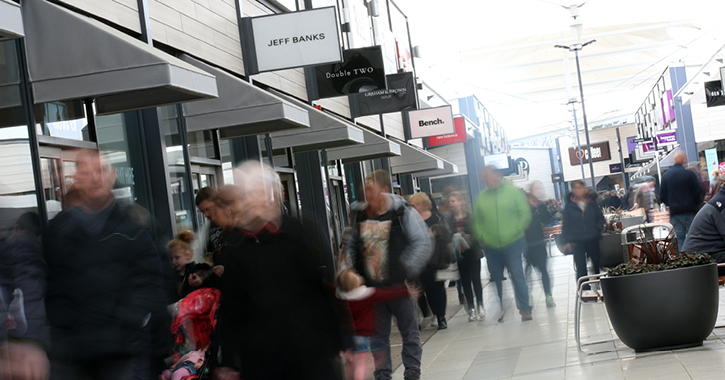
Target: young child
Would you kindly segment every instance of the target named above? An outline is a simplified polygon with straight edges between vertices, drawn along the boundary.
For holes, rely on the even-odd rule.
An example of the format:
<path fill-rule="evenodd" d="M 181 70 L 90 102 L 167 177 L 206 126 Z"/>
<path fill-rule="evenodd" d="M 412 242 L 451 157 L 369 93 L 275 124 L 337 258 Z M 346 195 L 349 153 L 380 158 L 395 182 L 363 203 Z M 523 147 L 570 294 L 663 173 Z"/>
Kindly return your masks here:
<path fill-rule="evenodd" d="M 367 378 L 366 367 L 366 354 L 377 349 L 370 344 L 374 329 L 374 304 L 382 303 L 411 296 L 415 298 L 421 292 L 409 285 L 405 288 L 389 288 L 381 289 L 369 288 L 364 285 L 364 279 L 353 268 L 348 268 L 341 271 L 337 277 L 336 297 L 348 303 L 354 324 L 355 334 L 352 338 L 354 345 L 352 352 L 347 352 L 347 364 L 346 368 L 348 380 L 362 380 Z"/>
<path fill-rule="evenodd" d="M 179 380 L 188 376 L 196 376 L 203 365 L 205 354 L 205 350 L 199 350 L 195 351 L 192 351 L 181 357 L 176 364 L 174 364 L 171 368 L 166 370 L 162 373 L 161 378 L 165 380 Z"/>
<path fill-rule="evenodd" d="M 195 235 L 190 231 L 182 231 L 168 244 L 167 249 L 171 259 L 172 265 L 178 273 L 176 284 L 177 300 L 182 299 L 192 291 L 188 282 L 191 271 L 195 264 L 192 258 L 191 244 L 195 239 Z"/>

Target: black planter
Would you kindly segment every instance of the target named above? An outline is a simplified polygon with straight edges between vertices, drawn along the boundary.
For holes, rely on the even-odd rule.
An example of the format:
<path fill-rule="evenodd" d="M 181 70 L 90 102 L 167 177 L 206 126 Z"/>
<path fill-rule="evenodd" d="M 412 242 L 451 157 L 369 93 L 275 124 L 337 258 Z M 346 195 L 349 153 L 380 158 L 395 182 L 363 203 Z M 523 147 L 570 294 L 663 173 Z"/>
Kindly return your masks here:
<path fill-rule="evenodd" d="M 621 240 L 621 234 L 617 233 L 613 233 L 611 234 L 605 233 L 599 241 L 600 255 L 600 266 L 603 268 L 612 268 L 624 262 Z"/>
<path fill-rule="evenodd" d="M 650 273 L 601 278 L 601 286 L 608 315 L 615 331 L 623 343 L 638 351 L 680 348 L 701 345 L 713 330 L 717 316 L 719 299 L 717 263 Z"/>

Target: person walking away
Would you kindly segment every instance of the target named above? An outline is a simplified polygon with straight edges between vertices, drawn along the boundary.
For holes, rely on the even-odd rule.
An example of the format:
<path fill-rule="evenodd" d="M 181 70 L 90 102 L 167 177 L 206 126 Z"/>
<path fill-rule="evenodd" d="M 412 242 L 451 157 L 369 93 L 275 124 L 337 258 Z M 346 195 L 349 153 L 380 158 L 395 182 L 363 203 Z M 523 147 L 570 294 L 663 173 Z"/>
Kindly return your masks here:
<path fill-rule="evenodd" d="M 428 227 L 431 234 L 433 248 L 433 252 L 425 268 L 420 276 L 425 298 L 421 297 L 419 300 L 427 299 L 427 304 L 422 305 L 421 308 L 425 314 L 425 310 L 429 303 L 432 313 L 436 316 L 439 330 L 447 328 L 447 322 L 445 316 L 447 297 L 444 281 L 436 281 L 436 274 L 438 270 L 446 269 L 451 262 L 452 256 L 451 247 L 452 237 L 451 230 L 446 220 L 439 213 L 431 211 L 432 205 L 432 201 L 426 193 L 418 192 L 409 197 L 409 203 L 417 210 Z"/>
<path fill-rule="evenodd" d="M 486 187 L 479 195 L 474 214 L 474 226 L 477 236 L 486 252 L 487 260 L 492 279 L 496 284 L 502 311 L 499 320 L 503 318 L 502 286 L 504 267 L 507 268 L 513 283 L 516 302 L 522 321 L 533 320 L 530 306 L 528 288 L 523 268 L 523 258 L 526 248 L 525 232 L 531 222 L 531 213 L 530 206 L 523 191 L 509 184 L 504 184 L 501 172 L 495 166 L 489 165 L 483 168 L 483 176 Z"/>
<path fill-rule="evenodd" d="M 364 179 L 366 203 L 356 203 L 351 206 L 351 217 L 353 232 L 348 253 L 357 272 L 362 275 L 368 285 L 377 288 L 403 285 L 406 280 L 412 282 L 416 280 L 425 267 L 432 253 L 431 242 L 427 226 L 418 213 L 401 197 L 390 193 L 392 187 L 389 173 L 379 170 L 367 175 Z M 405 380 L 416 380 L 420 378 L 420 370 L 422 351 L 415 302 L 409 298 L 381 304 L 377 307 L 374 337 L 382 349 L 374 354 L 376 380 L 387 380 L 392 378 L 392 366 L 390 354 L 390 334 L 392 318 L 394 315 L 403 340 L 402 358 L 405 369 L 404 376 Z"/>
<path fill-rule="evenodd" d="M 74 183 L 79 202 L 51 220 L 45 240 L 45 258 L 48 265 L 48 274 L 46 306 L 51 336 L 50 356 L 51 366 L 51 379 L 71 379 L 126 380 L 132 378 L 135 363 L 142 360 L 148 349 L 150 333 L 147 328 L 154 313 L 166 311 L 161 286 L 162 271 L 160 256 L 148 231 L 137 224 L 120 208 L 111 191 L 116 178 L 115 170 L 95 151 L 84 150 L 77 153 Z"/>
<path fill-rule="evenodd" d="M 452 228 L 454 235 L 454 241 L 458 242 L 457 246 L 459 251 L 458 264 L 460 275 L 460 281 L 465 297 L 469 321 L 481 320 L 485 319 L 481 279 L 481 261 L 483 254 L 480 244 L 474 236 L 472 224 L 472 218 L 467 205 L 461 193 L 453 191 L 446 200 L 450 211 L 446 216 Z"/>
<path fill-rule="evenodd" d="M 675 155 L 674 160 L 675 164 L 662 176 L 662 183 L 660 189 L 660 198 L 665 205 L 669 206 L 670 222 L 673 226 L 677 237 L 678 249 L 681 250 L 684 245 L 688 231 L 693 220 L 703 201 L 705 195 L 700 183 L 695 173 L 682 166 L 686 163 L 687 157 L 685 152 L 679 151 Z"/>
<path fill-rule="evenodd" d="M 545 222 L 549 220 L 551 216 L 545 204 L 531 193 L 527 193 L 527 198 L 531 208 L 532 219 L 530 225 L 525 234 L 527 243 L 526 260 L 529 264 L 538 270 L 541 276 L 542 284 L 546 298 L 546 307 L 552 307 L 556 306 L 552 295 L 551 286 L 551 282 L 547 266 L 547 258 L 546 241 L 544 237 L 543 228 Z"/>
<path fill-rule="evenodd" d="M 654 209 L 655 200 L 654 185 L 654 181 L 648 181 L 647 183 L 640 185 L 637 191 L 634 199 L 635 203 L 632 209 L 642 208 L 644 211 L 644 217 L 646 222 L 652 222 L 652 213 Z"/>
<path fill-rule="evenodd" d="M 600 261 L 599 243 L 605 220 L 601 210 L 596 203 L 596 194 L 588 190 L 583 181 L 577 180 L 572 182 L 572 193 L 567 196 L 568 201 L 564 207 L 562 232 L 561 236 L 564 254 L 573 254 L 577 279 L 587 275 L 587 256 L 591 260 L 594 267 L 594 274 L 599 273 Z"/>
<path fill-rule="evenodd" d="M 348 380 L 364 380 L 368 377 L 366 361 L 368 353 L 379 349 L 371 341 L 374 329 L 374 305 L 390 301 L 411 297 L 416 298 L 420 292 L 411 285 L 404 287 L 394 287 L 381 289 L 369 288 L 364 285 L 364 278 L 350 267 L 341 271 L 337 277 L 337 288 L 335 292 L 337 298 L 347 303 L 349 308 L 354 326 L 353 347 L 347 354 L 346 369 Z"/>

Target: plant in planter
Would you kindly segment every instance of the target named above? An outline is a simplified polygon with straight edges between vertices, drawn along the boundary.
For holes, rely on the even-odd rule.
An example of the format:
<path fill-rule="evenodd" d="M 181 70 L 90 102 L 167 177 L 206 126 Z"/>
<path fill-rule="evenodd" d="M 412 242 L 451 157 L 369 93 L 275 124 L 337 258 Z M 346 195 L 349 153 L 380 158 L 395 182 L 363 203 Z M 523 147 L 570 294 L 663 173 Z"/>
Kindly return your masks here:
<path fill-rule="evenodd" d="M 645 227 L 640 227 L 634 247 L 632 260 L 609 270 L 600 281 L 609 318 L 615 331 L 624 344 L 638 351 L 680 348 L 701 345 L 713 329 L 716 320 L 719 300 L 717 265 L 709 255 L 678 252 L 674 232 L 660 240 L 649 238 Z"/>

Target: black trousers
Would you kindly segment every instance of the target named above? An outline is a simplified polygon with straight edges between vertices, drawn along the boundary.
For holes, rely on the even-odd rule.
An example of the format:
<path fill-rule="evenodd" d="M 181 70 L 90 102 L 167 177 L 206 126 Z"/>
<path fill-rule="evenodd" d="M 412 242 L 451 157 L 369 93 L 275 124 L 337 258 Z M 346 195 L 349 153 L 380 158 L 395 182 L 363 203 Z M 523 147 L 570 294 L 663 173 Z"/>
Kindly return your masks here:
<path fill-rule="evenodd" d="M 483 306 L 483 302 L 481 278 L 481 259 L 476 258 L 476 256 L 473 250 L 469 250 L 462 253 L 463 260 L 459 261 L 458 265 L 461 278 L 461 283 L 467 303 L 467 307 L 470 309 L 474 308 L 474 292 L 479 306 Z"/>
<path fill-rule="evenodd" d="M 532 244 L 527 245 L 526 258 L 527 263 L 537 269 L 541 275 L 542 284 L 544 291 L 547 296 L 551 295 L 551 282 L 547 266 L 547 259 L 548 259 L 545 242 L 544 243 Z"/>
<path fill-rule="evenodd" d="M 444 281 L 436 281 L 435 278 L 437 270 L 431 267 L 426 267 L 420 277 L 420 280 L 424 290 L 424 294 L 419 299 L 419 305 L 424 314 L 427 312 L 428 304 L 433 314 L 440 318 L 444 318 L 447 301 L 447 296 Z"/>
<path fill-rule="evenodd" d="M 94 359 L 78 361 L 69 361 L 51 357 L 50 380 L 130 380 L 134 374 L 134 368 L 137 358 L 130 356 L 111 356 Z"/>
<path fill-rule="evenodd" d="M 598 274 L 600 270 L 600 257 L 599 242 L 600 238 L 596 238 L 582 241 L 572 242 L 573 246 L 573 253 L 576 270 L 577 279 L 587 275 L 588 274 L 587 267 L 587 258 L 591 259 L 594 269 L 594 274 Z"/>

